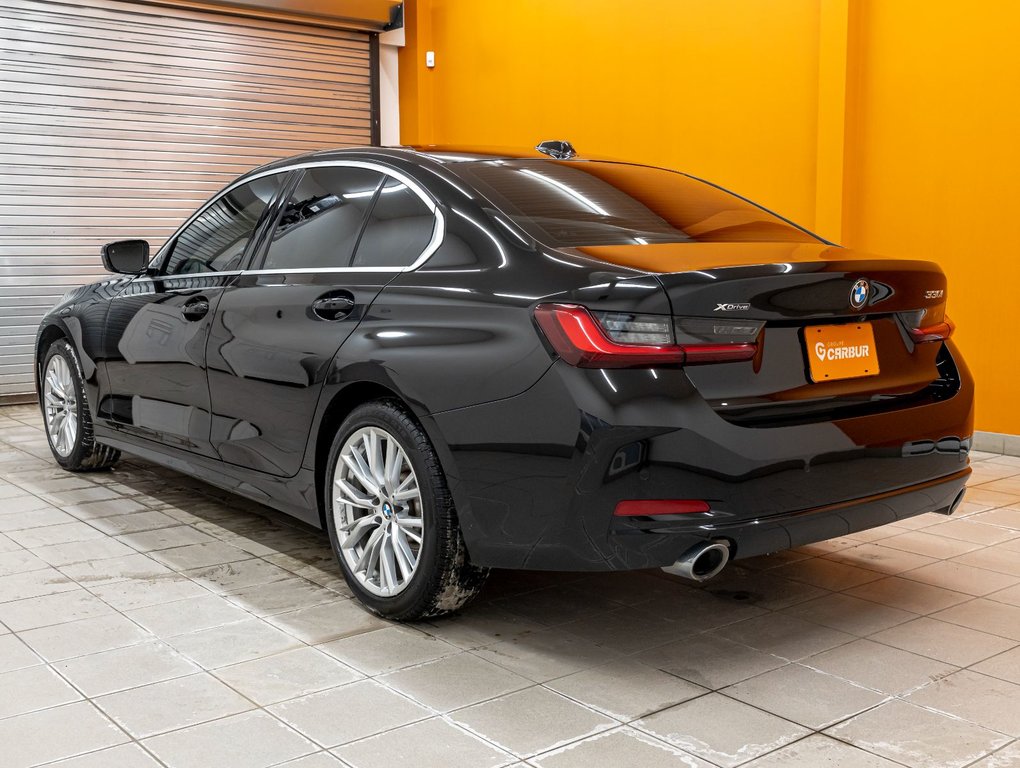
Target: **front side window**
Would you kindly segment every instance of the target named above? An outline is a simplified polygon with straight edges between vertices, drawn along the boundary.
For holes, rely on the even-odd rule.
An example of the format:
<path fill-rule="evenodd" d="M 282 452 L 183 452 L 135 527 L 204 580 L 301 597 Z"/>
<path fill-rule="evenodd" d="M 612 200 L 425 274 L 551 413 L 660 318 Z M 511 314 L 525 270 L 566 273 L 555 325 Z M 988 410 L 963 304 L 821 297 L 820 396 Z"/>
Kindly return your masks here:
<path fill-rule="evenodd" d="M 170 275 L 231 271 L 240 268 L 245 251 L 263 216 L 279 190 L 285 174 L 281 173 L 260 178 L 239 186 L 221 196 L 210 205 L 179 234 L 163 270 L 163 274 Z"/>
<path fill-rule="evenodd" d="M 264 269 L 296 269 L 345 267 L 349 266 L 363 228 L 366 215 L 384 178 L 381 172 L 369 169 L 344 166 L 327 166 L 306 170 L 292 193 L 288 196 L 271 239 L 264 265 Z"/>
<path fill-rule="evenodd" d="M 364 231 L 359 241 L 353 265 L 357 267 L 407 267 L 415 262 L 431 241 L 436 224 L 435 216 L 430 208 L 415 192 L 402 182 L 388 176 L 370 212 Z"/>

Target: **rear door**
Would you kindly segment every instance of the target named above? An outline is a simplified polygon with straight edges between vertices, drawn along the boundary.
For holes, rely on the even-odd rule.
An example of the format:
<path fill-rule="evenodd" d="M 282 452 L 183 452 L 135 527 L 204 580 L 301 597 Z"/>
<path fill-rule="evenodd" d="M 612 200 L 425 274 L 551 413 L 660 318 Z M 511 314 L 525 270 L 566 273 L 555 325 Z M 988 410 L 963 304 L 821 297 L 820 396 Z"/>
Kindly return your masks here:
<path fill-rule="evenodd" d="M 381 289 L 399 272 L 413 266 L 433 248 L 441 231 L 433 200 L 411 181 L 384 167 L 352 161 L 307 167 L 287 195 L 272 233 L 266 238 L 259 268 L 246 271 L 224 290 L 213 317 L 208 348 L 209 384 L 213 416 L 212 446 L 224 461 L 280 476 L 292 476 L 299 470 L 322 385 L 336 352 L 361 321 Z"/>
<path fill-rule="evenodd" d="M 210 202 L 169 241 L 157 259 L 160 265 L 156 274 L 136 278 L 111 299 L 105 327 L 104 349 L 107 386 L 101 397 L 98 416 L 125 431 L 204 455 L 213 455 L 209 443 L 210 413 L 205 364 L 206 345 L 213 311 L 225 287 L 233 284 L 251 254 L 256 234 L 282 186 L 284 173 L 275 173 L 232 187 Z"/>

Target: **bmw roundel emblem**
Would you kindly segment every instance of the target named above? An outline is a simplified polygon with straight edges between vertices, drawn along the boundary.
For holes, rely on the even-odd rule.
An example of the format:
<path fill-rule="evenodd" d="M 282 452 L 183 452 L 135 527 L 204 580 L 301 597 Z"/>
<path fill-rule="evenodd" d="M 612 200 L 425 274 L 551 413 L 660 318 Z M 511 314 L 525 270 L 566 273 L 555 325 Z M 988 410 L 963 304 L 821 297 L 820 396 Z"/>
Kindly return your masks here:
<path fill-rule="evenodd" d="M 850 292 L 850 304 L 855 309 L 860 309 L 866 304 L 870 291 L 870 285 L 868 281 L 864 279 L 860 279 L 855 282 Z"/>

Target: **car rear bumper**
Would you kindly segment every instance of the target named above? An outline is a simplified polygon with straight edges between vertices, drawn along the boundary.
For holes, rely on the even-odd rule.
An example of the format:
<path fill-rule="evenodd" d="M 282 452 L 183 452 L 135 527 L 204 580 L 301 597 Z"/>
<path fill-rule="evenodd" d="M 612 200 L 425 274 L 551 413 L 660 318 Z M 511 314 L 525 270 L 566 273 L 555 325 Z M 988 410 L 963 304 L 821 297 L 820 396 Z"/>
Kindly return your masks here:
<path fill-rule="evenodd" d="M 973 423 L 973 386 L 965 367 L 959 362 L 960 388 L 950 397 L 878 413 L 764 428 L 732 424 L 709 406 L 681 370 L 581 370 L 558 363 L 528 391 L 514 398 L 432 415 L 471 559 L 482 566 L 551 570 L 622 570 L 670 565 L 696 543 L 726 538 L 738 559 L 844 535 L 926 512 L 948 510 L 965 485 Z M 620 500 L 695 499 L 709 504 L 709 513 L 623 518 L 613 515 Z"/>

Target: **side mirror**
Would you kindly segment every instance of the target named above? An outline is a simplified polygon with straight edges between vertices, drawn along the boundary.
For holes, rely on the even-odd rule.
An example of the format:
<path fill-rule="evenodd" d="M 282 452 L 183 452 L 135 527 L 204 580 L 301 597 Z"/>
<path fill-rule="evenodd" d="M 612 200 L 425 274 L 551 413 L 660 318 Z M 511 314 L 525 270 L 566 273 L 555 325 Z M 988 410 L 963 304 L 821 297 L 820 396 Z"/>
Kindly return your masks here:
<path fill-rule="evenodd" d="M 147 269 L 149 261 L 149 243 L 144 240 L 123 240 L 104 245 L 101 252 L 104 267 L 107 271 L 126 274 L 140 274 Z"/>

